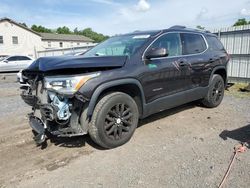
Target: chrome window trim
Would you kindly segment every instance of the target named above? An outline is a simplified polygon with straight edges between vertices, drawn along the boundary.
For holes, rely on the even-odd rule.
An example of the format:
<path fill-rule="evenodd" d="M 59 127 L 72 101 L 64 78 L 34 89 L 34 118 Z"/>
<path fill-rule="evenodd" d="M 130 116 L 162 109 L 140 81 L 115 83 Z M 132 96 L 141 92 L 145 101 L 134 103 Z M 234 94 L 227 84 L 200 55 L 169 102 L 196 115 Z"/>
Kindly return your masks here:
<path fill-rule="evenodd" d="M 170 31 L 172 32 L 167 32 L 160 35 L 150 43 L 146 49 L 144 51 L 142 57 L 142 61 L 148 60 L 145 57 L 144 59 L 146 51 L 151 47 L 153 43 L 161 37 L 168 34 L 173 33 L 181 34 L 184 33 L 190 34 L 194 34 L 202 36 L 202 37 L 205 42 L 207 48 L 202 52 L 198 53 L 184 55 L 164 57 L 155 58 L 151 58 L 151 60 L 163 59 L 174 58 L 178 57 L 182 58 L 180 57 L 185 57 L 197 55 L 200 55 L 206 52 L 209 48 L 207 41 L 203 34 L 199 33 L 191 32 L 180 31 L 182 32 L 178 31 L 176 32 L 174 31 Z"/>

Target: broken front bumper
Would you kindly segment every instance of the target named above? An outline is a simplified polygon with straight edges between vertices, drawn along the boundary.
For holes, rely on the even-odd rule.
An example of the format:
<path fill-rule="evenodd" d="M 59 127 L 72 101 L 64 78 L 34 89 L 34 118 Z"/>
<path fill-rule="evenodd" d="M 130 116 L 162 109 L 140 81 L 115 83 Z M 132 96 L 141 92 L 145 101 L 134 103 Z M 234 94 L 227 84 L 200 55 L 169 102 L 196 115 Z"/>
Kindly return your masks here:
<path fill-rule="evenodd" d="M 34 95 L 23 92 L 21 96 L 25 103 L 31 106 L 34 112 L 28 115 L 29 119 L 29 123 L 33 131 L 34 135 L 34 139 L 38 145 L 42 144 L 48 136 L 48 134 L 60 137 L 68 137 L 79 136 L 87 134 L 88 130 L 88 123 L 81 123 L 84 122 L 79 119 L 87 119 L 87 117 L 82 117 L 83 111 L 87 108 L 88 104 L 85 100 L 85 102 L 81 101 L 75 97 L 67 98 L 65 96 L 61 96 L 55 93 L 52 94 L 45 91 L 43 91 L 42 95 Z M 51 100 L 51 95 L 54 100 Z"/>
<path fill-rule="evenodd" d="M 43 143 L 45 141 L 46 137 L 45 132 L 46 134 L 46 126 L 42 121 L 42 120 L 37 117 L 36 118 L 33 114 L 29 114 L 29 123 L 32 129 L 34 134 L 34 138 L 35 142 L 39 145 Z"/>

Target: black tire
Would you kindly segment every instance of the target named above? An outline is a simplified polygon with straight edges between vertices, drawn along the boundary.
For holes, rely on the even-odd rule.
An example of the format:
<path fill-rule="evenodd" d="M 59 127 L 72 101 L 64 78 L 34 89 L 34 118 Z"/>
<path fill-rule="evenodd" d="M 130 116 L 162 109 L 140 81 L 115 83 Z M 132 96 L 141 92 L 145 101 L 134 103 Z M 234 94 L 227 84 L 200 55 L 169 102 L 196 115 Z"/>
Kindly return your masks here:
<path fill-rule="evenodd" d="M 214 74 L 210 83 L 209 88 L 207 95 L 202 101 L 202 103 L 205 107 L 212 108 L 216 107 L 222 102 L 224 95 L 225 86 L 223 78 L 219 75 L 218 74 Z"/>
<path fill-rule="evenodd" d="M 93 141 L 104 148 L 108 149 L 117 147 L 122 145 L 129 141 L 133 134 L 137 126 L 139 117 L 138 108 L 136 102 L 128 95 L 124 93 L 120 92 L 115 92 L 107 95 L 102 98 L 97 104 L 93 113 L 91 121 L 89 125 L 89 134 Z"/>

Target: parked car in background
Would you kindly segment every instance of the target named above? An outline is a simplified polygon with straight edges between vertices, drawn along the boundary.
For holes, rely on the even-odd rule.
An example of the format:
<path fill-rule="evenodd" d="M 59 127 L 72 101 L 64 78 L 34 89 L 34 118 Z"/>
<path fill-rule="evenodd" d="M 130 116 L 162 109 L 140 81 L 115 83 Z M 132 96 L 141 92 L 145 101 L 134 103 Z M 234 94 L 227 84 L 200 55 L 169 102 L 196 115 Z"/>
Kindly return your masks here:
<path fill-rule="evenodd" d="M 6 55 L 0 55 L 0 61 L 6 58 L 8 56 Z"/>
<path fill-rule="evenodd" d="M 1 56 L 0 59 L 0 72 L 4 72 L 19 71 L 28 67 L 28 66 L 35 60 L 30 57 L 26 56 L 17 55 L 15 56 Z"/>

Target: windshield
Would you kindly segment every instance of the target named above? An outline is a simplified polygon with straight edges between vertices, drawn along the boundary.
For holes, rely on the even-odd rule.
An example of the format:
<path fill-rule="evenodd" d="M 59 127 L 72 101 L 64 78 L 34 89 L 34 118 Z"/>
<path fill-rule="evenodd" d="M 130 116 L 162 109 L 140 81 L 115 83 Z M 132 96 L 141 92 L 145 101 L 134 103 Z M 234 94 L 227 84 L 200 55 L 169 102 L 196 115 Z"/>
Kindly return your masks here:
<path fill-rule="evenodd" d="M 119 36 L 113 37 L 107 40 L 88 51 L 82 56 L 86 57 L 103 56 L 130 56 L 134 54 L 147 40 L 150 36 L 151 35 L 128 35 L 126 36 Z"/>

